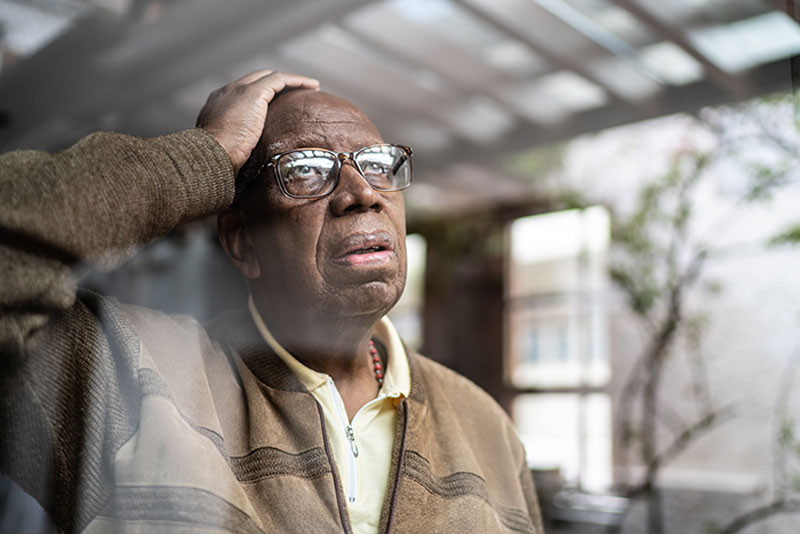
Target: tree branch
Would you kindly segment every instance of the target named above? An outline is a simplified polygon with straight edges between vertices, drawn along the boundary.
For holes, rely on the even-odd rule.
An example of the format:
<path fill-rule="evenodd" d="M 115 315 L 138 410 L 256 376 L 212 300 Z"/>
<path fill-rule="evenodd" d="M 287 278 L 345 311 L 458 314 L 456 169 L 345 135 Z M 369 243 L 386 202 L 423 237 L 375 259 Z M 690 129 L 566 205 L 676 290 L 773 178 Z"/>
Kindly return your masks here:
<path fill-rule="evenodd" d="M 674 436 L 680 435 L 681 429 L 686 427 L 686 420 L 674 409 L 666 404 L 661 404 L 660 407 L 659 422 L 661 422 L 664 428 Z"/>
<path fill-rule="evenodd" d="M 679 436 L 674 439 L 670 445 L 657 455 L 648 463 L 644 480 L 640 485 L 630 489 L 627 493 L 628 498 L 634 498 L 646 491 L 653 485 L 655 477 L 659 469 L 664 465 L 668 463 L 681 453 L 690 442 L 695 439 L 700 434 L 709 430 L 732 416 L 733 412 L 732 408 L 728 407 L 706 414 L 704 417 L 682 432 Z"/>
<path fill-rule="evenodd" d="M 698 415 L 702 413 L 709 413 L 713 408 L 710 389 L 710 381 L 707 368 L 700 345 L 699 334 L 689 335 L 688 344 L 688 349 L 686 355 L 692 375 L 692 382 L 694 401 Z"/>
<path fill-rule="evenodd" d="M 789 490 L 787 478 L 787 454 L 786 445 L 783 441 L 783 426 L 787 419 L 790 397 L 794 389 L 794 385 L 800 370 L 800 357 L 796 355 L 788 363 L 785 370 L 782 374 L 782 378 L 778 388 L 773 419 L 773 489 L 776 502 L 782 501 Z"/>
<path fill-rule="evenodd" d="M 775 515 L 787 513 L 800 513 L 800 499 L 791 499 L 789 500 L 779 500 L 755 509 L 734 519 L 720 531 L 720 534 L 734 534 L 753 524 L 764 520 Z"/>

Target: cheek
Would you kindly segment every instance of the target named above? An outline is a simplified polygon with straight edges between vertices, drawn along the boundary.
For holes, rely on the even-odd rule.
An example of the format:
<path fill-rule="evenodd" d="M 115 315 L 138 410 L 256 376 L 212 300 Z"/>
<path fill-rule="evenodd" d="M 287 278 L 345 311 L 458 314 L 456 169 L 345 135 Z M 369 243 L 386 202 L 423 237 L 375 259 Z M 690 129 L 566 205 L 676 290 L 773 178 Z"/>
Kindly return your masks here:
<path fill-rule="evenodd" d="M 402 292 L 405 286 L 407 279 L 407 252 L 405 244 L 405 238 L 402 241 L 402 255 L 400 259 L 400 266 L 398 274 L 398 278 L 397 282 L 399 285 L 400 292 Z"/>
<path fill-rule="evenodd" d="M 399 198 L 388 204 L 390 207 L 389 212 L 398 239 L 398 252 L 399 268 L 393 284 L 401 294 L 405 286 L 407 275 L 407 267 L 406 228 L 405 210 L 402 196 L 397 197 Z"/>
<path fill-rule="evenodd" d="M 392 217 L 397 223 L 399 227 L 398 231 L 402 231 L 403 235 L 405 235 L 406 224 L 405 217 L 405 212 L 404 197 L 402 192 L 391 193 L 392 195 L 397 195 L 391 199 L 388 204 Z"/>
<path fill-rule="evenodd" d="M 280 277 L 287 286 L 302 286 L 310 289 L 315 285 L 314 280 L 320 276 L 316 264 L 318 237 L 317 219 L 296 209 L 277 212 L 261 225 L 256 246 L 256 251 L 265 273 Z"/>
<path fill-rule="evenodd" d="M 406 238 L 406 221 L 403 197 L 399 196 L 397 200 L 391 204 L 391 215 L 398 238 L 399 243 L 402 248 L 402 259 L 401 257 L 402 272 L 404 279 L 407 266 L 407 254 L 405 238 Z"/>

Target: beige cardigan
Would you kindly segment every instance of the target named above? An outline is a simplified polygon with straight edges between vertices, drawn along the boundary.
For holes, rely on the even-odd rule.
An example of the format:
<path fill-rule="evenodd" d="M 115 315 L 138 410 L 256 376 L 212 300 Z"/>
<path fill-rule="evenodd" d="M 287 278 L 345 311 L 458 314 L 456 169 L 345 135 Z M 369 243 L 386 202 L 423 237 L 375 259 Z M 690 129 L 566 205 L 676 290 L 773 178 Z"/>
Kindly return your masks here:
<path fill-rule="evenodd" d="M 234 177 L 225 152 L 204 131 L 192 130 L 146 141 L 116 134 L 94 134 L 56 155 L 24 150 L 0 157 L 0 386 L 0 468 L 42 503 L 60 529 L 67 532 L 351 532 L 319 405 L 282 362 L 263 343 L 245 310 L 227 314 L 205 329 L 194 320 L 130 306 L 76 288 L 74 271 L 87 261 L 113 266 L 135 247 L 170 231 L 178 224 L 214 212 L 231 203 Z M 400 405 L 389 489 L 385 497 L 380 532 L 481 532 L 541 532 L 540 516 L 521 444 L 508 418 L 492 399 L 468 380 L 419 355 L 410 355 L 412 391 Z"/>

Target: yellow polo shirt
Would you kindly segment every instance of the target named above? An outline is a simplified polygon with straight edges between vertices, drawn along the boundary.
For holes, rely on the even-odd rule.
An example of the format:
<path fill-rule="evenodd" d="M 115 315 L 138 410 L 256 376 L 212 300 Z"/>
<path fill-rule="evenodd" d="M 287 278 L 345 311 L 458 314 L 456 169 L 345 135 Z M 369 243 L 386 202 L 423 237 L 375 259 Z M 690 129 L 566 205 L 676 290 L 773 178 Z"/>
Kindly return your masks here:
<path fill-rule="evenodd" d="M 384 497 L 388 487 L 397 413 L 396 407 L 402 398 L 410 394 L 410 375 L 407 356 L 397 331 L 386 316 L 376 326 L 371 337 L 383 343 L 388 353 L 387 367 L 384 374 L 384 383 L 377 396 L 358 410 L 352 421 L 348 421 L 343 401 L 331 377 L 308 368 L 285 350 L 273 337 L 260 315 L 251 297 L 248 304 L 252 317 L 261 335 L 271 348 L 296 375 L 322 407 L 329 439 L 333 451 L 335 463 L 342 482 L 348 511 L 355 534 L 377 534 Z"/>

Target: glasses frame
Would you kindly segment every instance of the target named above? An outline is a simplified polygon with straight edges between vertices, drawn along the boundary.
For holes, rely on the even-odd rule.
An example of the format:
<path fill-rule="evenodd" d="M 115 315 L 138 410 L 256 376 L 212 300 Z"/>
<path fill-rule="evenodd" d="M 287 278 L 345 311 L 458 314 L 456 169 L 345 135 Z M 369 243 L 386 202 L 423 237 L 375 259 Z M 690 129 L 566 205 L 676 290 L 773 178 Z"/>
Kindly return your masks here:
<path fill-rule="evenodd" d="M 323 198 L 333 193 L 338 186 L 343 166 L 348 160 L 352 162 L 353 166 L 373 190 L 380 192 L 394 192 L 406 190 L 413 182 L 413 172 L 412 159 L 413 151 L 411 147 L 405 145 L 386 143 L 378 143 L 349 152 L 338 152 L 327 149 L 310 147 L 290 150 L 272 155 L 259 169 L 258 176 L 267 168 L 271 167 L 280 190 L 286 197 L 294 199 L 308 199 Z M 332 170 L 336 175 L 333 185 L 326 193 L 314 195 L 296 195 L 288 192 L 283 178 L 280 174 L 278 160 L 285 155 L 305 150 L 314 150 L 326 152 L 336 156 L 336 168 Z M 375 147 L 392 147 L 402 149 L 408 154 L 409 176 L 408 184 L 399 188 L 384 189 L 373 186 L 366 177 L 356 159 L 359 154 Z"/>

